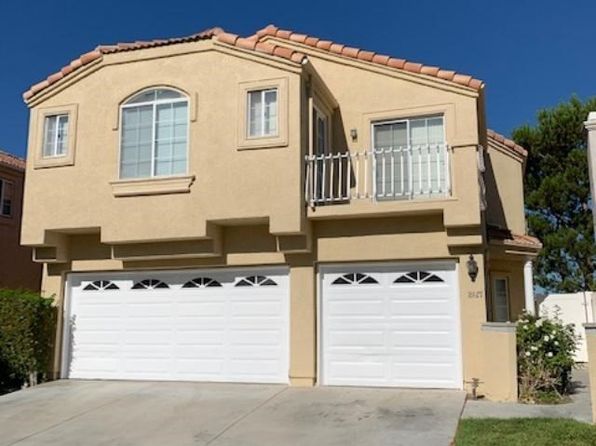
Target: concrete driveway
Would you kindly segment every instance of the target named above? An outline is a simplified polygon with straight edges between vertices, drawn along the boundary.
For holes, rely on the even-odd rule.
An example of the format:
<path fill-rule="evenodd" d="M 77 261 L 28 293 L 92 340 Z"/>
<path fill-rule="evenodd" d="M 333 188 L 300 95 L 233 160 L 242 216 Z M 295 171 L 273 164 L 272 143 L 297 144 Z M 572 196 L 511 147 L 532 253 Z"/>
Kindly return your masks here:
<path fill-rule="evenodd" d="M 58 445 L 62 446 L 81 445 L 157 445 L 161 446 L 210 445 L 214 446 L 359 445 L 448 445 L 454 436 L 465 398 L 464 392 L 452 391 L 347 388 L 325 387 L 303 389 L 272 385 L 261 385 L 104 381 L 57 381 L 0 397 L 0 445 Z"/>

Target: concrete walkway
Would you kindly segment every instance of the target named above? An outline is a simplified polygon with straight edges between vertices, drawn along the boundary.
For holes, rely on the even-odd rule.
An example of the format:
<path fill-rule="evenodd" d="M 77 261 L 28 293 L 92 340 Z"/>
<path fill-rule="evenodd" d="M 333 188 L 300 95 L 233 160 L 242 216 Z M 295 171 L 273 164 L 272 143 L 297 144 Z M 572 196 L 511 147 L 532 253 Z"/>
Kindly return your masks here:
<path fill-rule="evenodd" d="M 466 402 L 462 418 L 506 418 L 529 417 L 564 418 L 571 418 L 579 421 L 591 423 L 592 419 L 588 373 L 586 369 L 582 367 L 573 372 L 573 380 L 575 384 L 576 392 L 571 396 L 572 402 L 558 405 L 531 405 L 515 403 L 499 403 L 482 400 L 469 400 Z"/>
<path fill-rule="evenodd" d="M 149 445 L 275 446 L 426 445 L 447 446 L 454 437 L 465 396 L 463 392 L 453 391 L 381 389 L 321 387 L 305 389 L 266 385 L 101 381 L 58 381 L 0 397 L 0 445 L 39 446 Z"/>

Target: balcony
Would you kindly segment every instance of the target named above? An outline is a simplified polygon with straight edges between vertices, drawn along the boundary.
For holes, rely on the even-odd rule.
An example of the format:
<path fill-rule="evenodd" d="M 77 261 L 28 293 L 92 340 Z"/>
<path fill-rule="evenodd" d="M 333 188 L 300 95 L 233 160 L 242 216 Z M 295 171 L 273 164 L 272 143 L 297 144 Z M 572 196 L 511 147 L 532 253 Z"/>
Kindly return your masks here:
<path fill-rule="evenodd" d="M 404 146 L 371 149 L 357 152 L 341 152 L 325 154 L 307 155 L 305 160 L 306 164 L 305 199 L 310 208 L 339 204 L 346 204 L 367 200 L 374 203 L 431 199 L 444 199 L 451 196 L 451 187 L 449 147 L 444 144 Z"/>

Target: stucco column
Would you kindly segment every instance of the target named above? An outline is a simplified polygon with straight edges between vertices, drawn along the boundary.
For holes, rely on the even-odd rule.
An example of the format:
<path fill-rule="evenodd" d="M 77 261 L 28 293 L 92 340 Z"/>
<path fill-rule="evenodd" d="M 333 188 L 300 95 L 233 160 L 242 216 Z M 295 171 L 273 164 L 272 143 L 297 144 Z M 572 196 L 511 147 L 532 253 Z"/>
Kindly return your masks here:
<path fill-rule="evenodd" d="M 290 267 L 290 367 L 289 374 L 290 384 L 296 386 L 313 386 L 316 380 L 316 296 L 315 292 L 316 274 L 312 259 L 301 256 L 288 256 Z"/>
<path fill-rule="evenodd" d="M 61 370 L 62 354 L 62 345 L 64 301 L 64 288 L 65 270 L 69 267 L 64 265 L 52 265 L 44 264 L 42 276 L 41 291 L 42 296 L 49 298 L 53 298 L 53 303 L 56 308 L 56 331 L 54 339 L 54 354 L 50 372 L 50 379 L 55 379 L 59 378 Z"/>
<path fill-rule="evenodd" d="M 527 259 L 524 264 L 524 284 L 525 304 L 525 308 L 528 313 L 533 314 L 535 313 L 535 309 L 533 285 L 533 264 L 532 260 Z"/>
<path fill-rule="evenodd" d="M 483 372 L 478 385 L 478 392 L 493 401 L 518 401 L 517 365 L 516 324 L 508 322 L 504 323 L 489 322 L 482 324 L 482 341 L 484 357 L 483 362 Z"/>
<path fill-rule="evenodd" d="M 596 207 L 594 203 L 596 195 L 596 111 L 589 113 L 588 119 L 584 124 L 588 132 L 588 162 L 591 188 L 592 208 L 594 227 L 594 236 L 596 240 Z"/>
<path fill-rule="evenodd" d="M 585 332 L 586 344 L 588 355 L 588 365 L 589 385 L 591 397 L 592 417 L 593 422 L 596 423 L 596 323 L 588 323 L 584 324 Z"/>

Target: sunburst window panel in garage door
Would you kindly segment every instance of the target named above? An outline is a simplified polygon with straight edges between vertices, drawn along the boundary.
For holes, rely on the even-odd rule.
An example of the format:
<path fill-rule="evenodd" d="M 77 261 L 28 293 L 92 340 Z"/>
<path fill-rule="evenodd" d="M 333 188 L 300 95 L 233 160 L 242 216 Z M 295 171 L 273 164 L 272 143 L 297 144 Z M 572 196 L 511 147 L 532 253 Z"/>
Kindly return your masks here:
<path fill-rule="evenodd" d="M 287 270 L 275 270 L 265 277 L 276 282 L 277 286 L 234 287 L 237 282 L 245 278 L 262 274 L 218 270 L 208 274 L 198 272 L 124 273 L 94 279 L 81 275 L 69 275 L 70 290 L 67 307 L 72 333 L 67 335 L 63 374 L 72 378 L 186 380 L 245 382 L 287 382 L 289 363 L 288 341 L 289 323 L 289 284 Z M 119 290 L 105 290 L 83 291 L 84 286 L 97 280 L 109 280 L 118 286 Z"/>
<path fill-rule="evenodd" d="M 453 388 L 461 388 L 461 365 L 459 333 L 459 308 L 457 296 L 455 265 L 451 264 L 432 264 L 433 268 L 414 268 L 410 265 L 365 265 L 361 267 L 343 267 L 352 271 L 348 272 L 339 267 L 322 269 L 322 321 L 321 355 L 322 359 L 322 383 L 333 385 L 354 385 Z M 373 277 L 379 284 L 357 283 L 356 277 Z M 347 275 L 352 278 L 349 284 L 343 283 Z"/>

